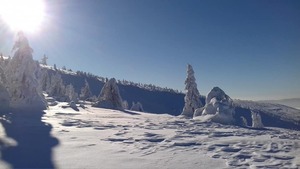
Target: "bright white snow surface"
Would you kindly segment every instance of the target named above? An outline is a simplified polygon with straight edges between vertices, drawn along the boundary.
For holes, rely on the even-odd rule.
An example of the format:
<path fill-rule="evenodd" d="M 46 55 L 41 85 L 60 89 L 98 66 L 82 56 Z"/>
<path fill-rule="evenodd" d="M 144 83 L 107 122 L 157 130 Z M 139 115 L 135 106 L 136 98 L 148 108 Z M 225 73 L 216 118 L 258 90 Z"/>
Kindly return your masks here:
<path fill-rule="evenodd" d="M 89 169 L 98 168 L 104 169 L 121 168 L 135 169 L 146 168 L 152 169 L 159 168 L 201 168 L 205 169 L 212 168 L 300 168 L 300 132 L 291 130 L 275 128 L 269 128 L 265 130 L 256 130 L 221 124 L 200 122 L 200 121 L 167 115 L 148 114 L 139 112 L 111 110 L 92 107 L 88 105 L 84 109 L 79 106 L 79 112 L 67 107 L 67 103 L 60 103 L 55 106 L 51 106 L 44 116 L 42 117 L 42 121 L 52 125 L 51 137 L 58 139 L 58 144 L 51 149 L 51 164 L 46 164 L 38 168 L 49 166 L 57 168 L 70 168 L 74 169 L 89 168 Z M 5 135 L 5 130 L 0 130 L 1 149 L 9 147 L 18 146 L 17 141 Z M 0 168 L 10 168 L 11 164 L 2 160 L 0 163 Z M 36 133 L 44 131 L 33 127 L 31 133 Z M 21 124 L 32 126 L 28 121 Z M 25 145 L 29 147 L 35 145 Z"/>

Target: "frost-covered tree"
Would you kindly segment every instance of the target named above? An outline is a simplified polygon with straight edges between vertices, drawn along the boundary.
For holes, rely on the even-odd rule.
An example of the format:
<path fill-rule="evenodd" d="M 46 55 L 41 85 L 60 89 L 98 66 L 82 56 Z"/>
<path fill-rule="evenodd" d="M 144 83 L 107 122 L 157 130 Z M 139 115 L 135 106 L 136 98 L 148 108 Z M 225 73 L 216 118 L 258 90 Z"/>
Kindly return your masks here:
<path fill-rule="evenodd" d="M 65 84 L 64 86 L 63 81 L 60 74 L 58 73 L 54 74 L 52 74 L 51 77 L 50 84 L 51 84 L 49 88 L 48 89 L 47 94 L 48 92 L 49 96 L 52 96 L 60 100 L 61 100 L 62 97 L 64 97 L 66 92 L 65 91 Z"/>
<path fill-rule="evenodd" d="M 129 109 L 129 106 L 127 100 L 124 100 L 123 103 L 123 108 L 125 109 Z"/>
<path fill-rule="evenodd" d="M 194 71 L 191 65 L 189 64 L 188 63 L 187 72 L 187 77 L 185 81 L 185 85 L 186 94 L 184 98 L 185 104 L 183 110 L 181 114 L 182 115 L 189 117 L 193 117 L 194 111 L 198 108 L 202 107 L 203 106 L 200 100 L 200 94 L 197 88 L 196 80 L 194 76 Z"/>
<path fill-rule="evenodd" d="M 241 126 L 248 126 L 248 125 L 247 121 L 245 117 L 242 116 L 240 117 L 241 121 Z"/>
<path fill-rule="evenodd" d="M 85 83 L 84 87 L 81 88 L 81 92 L 80 97 L 82 100 L 85 100 L 91 97 L 92 95 L 91 91 L 90 90 L 89 84 L 85 78 Z"/>
<path fill-rule="evenodd" d="M 47 64 L 48 57 L 44 54 L 42 58 L 40 63 L 44 65 L 48 65 Z"/>
<path fill-rule="evenodd" d="M 1 64 L 0 66 L 0 111 L 3 112 L 7 110 L 8 110 L 10 101 L 10 97 L 8 92 L 5 86 L 6 82 L 6 80 L 3 69 L 1 68 Z"/>
<path fill-rule="evenodd" d="M 46 102 L 41 92 L 38 87 L 38 81 L 36 77 L 39 68 L 35 61 L 33 60 L 32 55 L 33 51 L 29 44 L 27 39 L 22 32 L 18 32 L 17 39 L 13 47 L 14 56 L 9 62 L 7 66 L 5 71 L 6 79 L 7 83 L 6 84 L 7 89 L 10 95 L 10 107 L 14 109 L 23 109 L 21 110 L 30 109 L 45 109 L 47 106 Z"/>
<path fill-rule="evenodd" d="M 136 103 L 134 102 L 133 101 L 132 106 L 130 110 L 143 112 L 144 111 L 143 108 L 142 104 L 139 102 Z"/>
<path fill-rule="evenodd" d="M 122 99 L 120 95 L 118 86 L 117 86 L 115 78 L 112 78 L 106 82 L 103 87 L 98 98 L 98 101 L 92 106 L 105 108 L 112 109 L 116 109 L 123 110 Z"/>
<path fill-rule="evenodd" d="M 260 114 L 258 112 L 251 110 L 252 120 L 252 127 L 255 128 L 263 128 L 264 126 L 262 122 Z"/>
<path fill-rule="evenodd" d="M 39 82 L 39 86 L 42 91 L 47 91 L 49 88 L 51 83 L 49 74 L 47 70 L 43 69 L 42 68 L 40 75 Z"/>
<path fill-rule="evenodd" d="M 68 101 L 76 103 L 78 102 L 78 95 L 75 91 L 75 90 L 72 84 L 70 84 L 66 86 L 66 95 L 68 99 Z"/>

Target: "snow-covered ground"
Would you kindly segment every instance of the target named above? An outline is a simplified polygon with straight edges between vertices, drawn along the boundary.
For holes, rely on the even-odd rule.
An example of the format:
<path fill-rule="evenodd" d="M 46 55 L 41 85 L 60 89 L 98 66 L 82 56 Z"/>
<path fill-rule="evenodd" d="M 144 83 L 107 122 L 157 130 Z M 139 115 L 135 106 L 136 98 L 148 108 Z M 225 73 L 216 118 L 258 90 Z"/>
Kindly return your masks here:
<path fill-rule="evenodd" d="M 34 162 L 43 159 L 48 159 L 48 163 L 41 163 L 39 167 L 72 168 L 87 168 L 91 169 L 96 168 L 108 169 L 115 168 L 128 168 L 132 169 L 149 168 L 217 168 L 300 168 L 300 132 L 298 131 L 276 128 L 268 128 L 264 130 L 255 130 L 214 123 L 202 123 L 198 121 L 164 114 L 160 115 L 129 111 L 121 111 L 97 108 L 87 106 L 76 111 L 67 106 L 67 103 L 60 103 L 55 106 L 51 106 L 41 118 L 43 123 L 31 123 L 28 118 L 15 118 L 22 127 L 31 131 L 22 131 L 30 137 L 42 136 L 41 140 L 37 137 L 33 140 L 18 142 L 18 139 L 24 141 L 12 133 L 5 124 L 0 131 L 1 150 L 3 159 L 0 163 L 0 168 L 8 168 L 29 164 L 23 167 L 32 167 Z M 4 151 L 8 149 L 16 149 L 20 146 L 27 152 L 27 159 L 33 163 L 22 162 L 19 158 L 9 157 L 18 154 L 12 154 L 19 151 Z M 44 152 L 39 152 L 40 148 L 48 149 L 46 157 Z M 40 132 L 50 132 L 47 136 L 41 135 Z M 47 130 L 41 129 L 40 126 L 47 127 Z M 51 144 L 43 144 L 43 142 L 51 142 Z"/>

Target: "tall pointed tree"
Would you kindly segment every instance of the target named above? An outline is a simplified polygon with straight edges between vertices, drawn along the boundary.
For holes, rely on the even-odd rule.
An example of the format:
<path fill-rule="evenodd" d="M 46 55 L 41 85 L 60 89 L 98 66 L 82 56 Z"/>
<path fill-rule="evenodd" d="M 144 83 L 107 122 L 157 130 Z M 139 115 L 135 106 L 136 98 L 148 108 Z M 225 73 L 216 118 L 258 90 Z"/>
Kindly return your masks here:
<path fill-rule="evenodd" d="M 89 84 L 85 78 L 85 86 L 81 88 L 81 92 L 80 97 L 82 100 L 85 100 L 93 96 L 92 95 L 92 94 L 90 90 Z"/>
<path fill-rule="evenodd" d="M 27 39 L 22 32 L 19 32 L 15 43 L 13 49 L 14 53 L 14 57 L 10 60 L 6 68 L 5 72 L 8 92 L 9 92 L 11 101 L 10 104 L 11 108 L 16 109 L 45 109 L 47 105 L 45 100 L 41 92 L 38 87 L 38 81 L 36 75 L 38 71 L 40 71 L 38 66 L 34 60 L 33 61 L 32 55 L 33 51 L 29 44 Z"/>
<path fill-rule="evenodd" d="M 98 100 L 93 106 L 98 107 L 104 108 L 113 109 L 123 110 L 122 100 L 121 96 L 119 92 L 119 89 L 116 82 L 115 78 L 112 78 L 106 82 L 103 87 L 99 95 Z"/>
<path fill-rule="evenodd" d="M 187 77 L 185 81 L 185 85 L 186 94 L 184 98 L 185 104 L 185 105 L 181 114 L 182 115 L 189 117 L 193 117 L 194 111 L 198 108 L 202 107 L 203 106 L 200 100 L 200 94 L 197 88 L 196 80 L 194 76 L 194 71 L 191 65 L 189 64 L 188 63 L 187 70 Z"/>

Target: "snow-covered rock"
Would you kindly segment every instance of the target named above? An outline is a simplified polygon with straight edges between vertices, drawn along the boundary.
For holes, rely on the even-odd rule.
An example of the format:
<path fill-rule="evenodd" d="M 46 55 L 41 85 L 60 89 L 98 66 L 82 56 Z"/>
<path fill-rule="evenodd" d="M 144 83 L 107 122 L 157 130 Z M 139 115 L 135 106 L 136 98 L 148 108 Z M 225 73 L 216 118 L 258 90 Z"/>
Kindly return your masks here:
<path fill-rule="evenodd" d="M 208 94 L 206 100 L 206 104 L 202 112 L 202 116 L 209 115 L 213 115 L 212 121 L 221 123 L 226 124 L 233 124 L 234 122 L 234 116 L 233 118 L 234 112 L 234 108 L 232 99 L 227 95 L 226 95 L 224 91 L 218 87 L 214 87 Z"/>
<path fill-rule="evenodd" d="M 189 117 L 193 117 L 194 111 L 198 108 L 202 107 L 203 106 L 200 100 L 200 94 L 197 88 L 196 80 L 194 76 L 194 72 L 192 66 L 188 64 L 187 73 L 187 77 L 185 81 L 185 86 L 186 84 L 185 91 L 186 89 L 186 94 L 184 98 L 185 104 L 183 110 L 181 114 L 182 115 Z"/>
<path fill-rule="evenodd" d="M 106 82 L 103 87 L 98 98 L 98 101 L 92 106 L 98 107 L 112 109 L 116 109 L 123 110 L 122 98 L 121 98 L 117 84 L 115 78 L 112 78 Z"/>
<path fill-rule="evenodd" d="M 8 64 L 5 71 L 6 79 L 6 87 L 9 93 L 10 97 L 10 107 L 14 109 L 26 110 L 27 109 L 39 109 L 41 110 L 46 108 L 47 106 L 46 102 L 42 94 L 42 91 L 39 90 L 38 83 L 36 76 L 40 69 L 38 63 L 33 60 L 32 55 L 33 50 L 30 47 L 27 39 L 22 32 L 18 32 L 18 38 L 14 45 L 13 50 L 15 51 L 14 56 Z"/>

